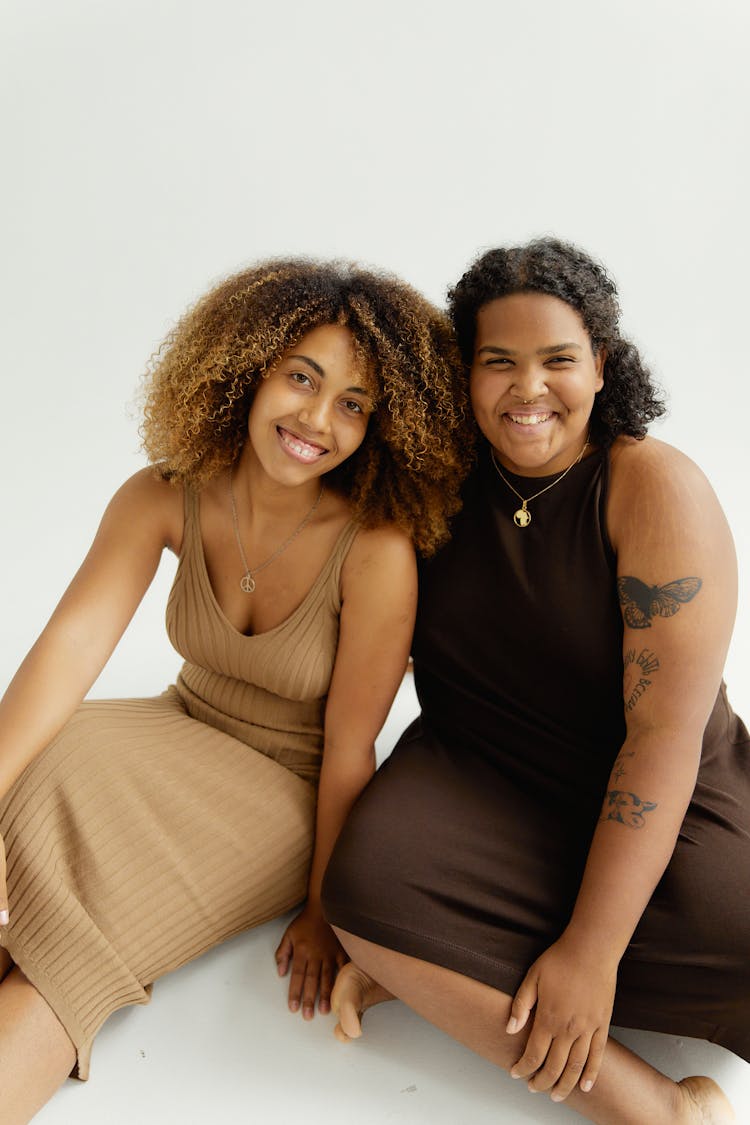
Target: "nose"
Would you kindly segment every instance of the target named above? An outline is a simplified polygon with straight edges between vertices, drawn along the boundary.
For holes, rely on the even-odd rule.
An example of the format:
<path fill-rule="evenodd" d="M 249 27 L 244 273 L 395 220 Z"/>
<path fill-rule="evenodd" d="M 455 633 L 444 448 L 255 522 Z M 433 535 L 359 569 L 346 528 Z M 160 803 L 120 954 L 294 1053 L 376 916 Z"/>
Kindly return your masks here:
<path fill-rule="evenodd" d="M 544 368 L 536 363 L 516 368 L 514 381 L 510 389 L 513 396 L 522 401 L 531 401 L 545 394 L 547 390 L 546 375 Z"/>
<path fill-rule="evenodd" d="M 326 433 L 330 429 L 331 419 L 331 405 L 323 395 L 318 395 L 307 400 L 298 412 L 298 417 L 301 423 L 314 433 Z"/>

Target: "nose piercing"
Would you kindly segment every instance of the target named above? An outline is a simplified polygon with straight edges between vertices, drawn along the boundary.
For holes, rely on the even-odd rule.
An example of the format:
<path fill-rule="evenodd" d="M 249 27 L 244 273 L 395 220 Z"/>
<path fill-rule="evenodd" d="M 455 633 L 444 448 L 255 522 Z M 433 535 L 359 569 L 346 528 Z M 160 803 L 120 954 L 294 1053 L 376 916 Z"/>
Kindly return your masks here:
<path fill-rule="evenodd" d="M 533 399 L 525 399 L 521 400 L 522 404 L 530 404 L 532 403 L 536 400 L 532 398 Z"/>

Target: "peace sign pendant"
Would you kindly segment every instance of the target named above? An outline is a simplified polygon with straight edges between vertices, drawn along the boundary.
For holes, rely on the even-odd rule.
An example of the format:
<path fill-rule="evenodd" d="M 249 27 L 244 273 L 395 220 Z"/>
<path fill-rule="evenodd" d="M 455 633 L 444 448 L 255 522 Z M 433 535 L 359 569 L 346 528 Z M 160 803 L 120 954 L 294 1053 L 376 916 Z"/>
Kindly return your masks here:
<path fill-rule="evenodd" d="M 248 571 L 242 578 L 240 582 L 240 589 L 247 594 L 252 594 L 256 588 L 256 584 L 252 574 Z"/>

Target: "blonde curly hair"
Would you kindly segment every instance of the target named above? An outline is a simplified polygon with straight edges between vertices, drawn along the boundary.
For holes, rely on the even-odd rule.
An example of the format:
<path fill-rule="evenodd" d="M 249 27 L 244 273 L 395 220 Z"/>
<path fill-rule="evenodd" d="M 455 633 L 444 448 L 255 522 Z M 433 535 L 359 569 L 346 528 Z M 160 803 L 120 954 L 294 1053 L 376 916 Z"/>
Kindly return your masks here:
<path fill-rule="evenodd" d="M 247 437 L 247 420 L 256 385 L 300 338 L 320 324 L 341 324 L 351 332 L 357 355 L 374 384 L 375 409 L 362 444 L 352 456 L 326 476 L 327 482 L 348 497 L 355 519 L 367 527 L 389 522 L 407 531 L 421 554 L 431 555 L 448 536 L 448 519 L 460 506 L 459 489 L 473 459 L 474 441 L 466 399 L 466 381 L 448 318 L 406 283 L 392 276 L 346 263 L 280 259 L 263 262 L 228 278 L 203 296 L 175 326 L 151 361 L 145 377 L 142 434 L 144 449 L 162 476 L 197 488 L 235 461 Z"/>

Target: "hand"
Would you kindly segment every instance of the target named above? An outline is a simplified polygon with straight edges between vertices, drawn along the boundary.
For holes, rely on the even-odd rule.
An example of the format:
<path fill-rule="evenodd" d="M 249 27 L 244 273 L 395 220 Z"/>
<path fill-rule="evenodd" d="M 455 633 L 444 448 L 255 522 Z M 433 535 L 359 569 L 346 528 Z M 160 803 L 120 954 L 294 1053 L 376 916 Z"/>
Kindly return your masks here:
<path fill-rule="evenodd" d="M 301 1004 L 303 1019 L 313 1019 L 316 999 L 319 993 L 318 1009 L 321 1014 L 329 1013 L 331 992 L 337 972 L 349 959 L 319 909 L 308 905 L 288 926 L 276 951 L 275 955 L 279 976 L 285 976 L 291 964 L 288 999 L 289 1011 L 298 1012 Z"/>
<path fill-rule="evenodd" d="M 0 926 L 5 926 L 9 923 L 7 890 L 6 877 L 6 858 L 4 844 L 2 837 L 0 835 Z"/>
<path fill-rule="evenodd" d="M 615 992 L 617 963 L 602 953 L 583 954 L 579 945 L 565 934 L 532 964 L 514 998 L 506 1031 L 514 1035 L 526 1025 L 532 1010 L 536 1006 L 533 1027 L 524 1051 L 510 1072 L 514 1078 L 529 1078 L 528 1086 L 531 1091 L 549 1091 L 553 1101 L 563 1101 L 578 1083 L 583 1092 L 589 1092 L 598 1076 L 607 1040 Z"/>

